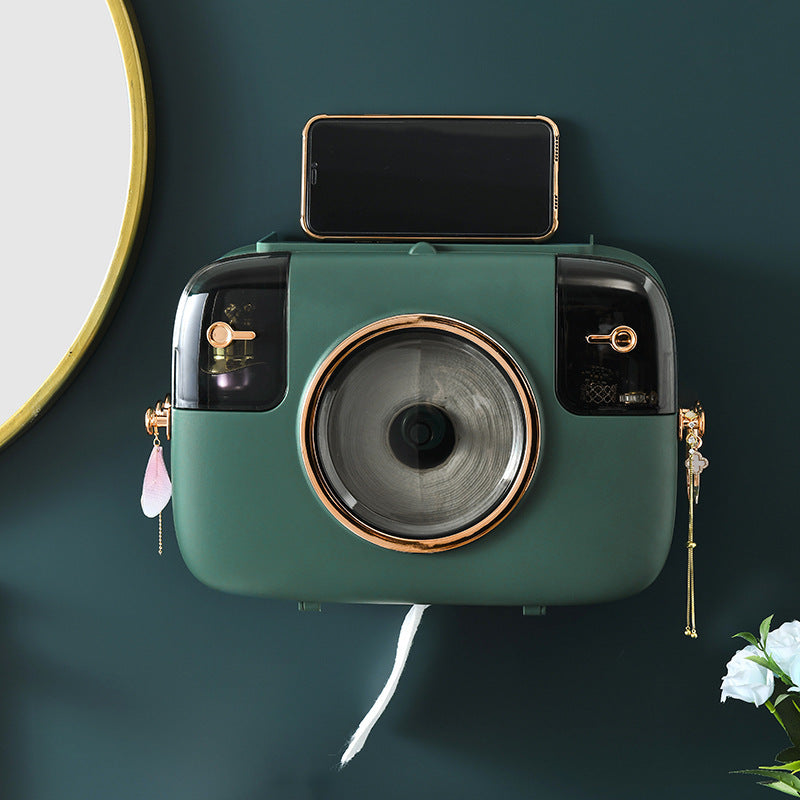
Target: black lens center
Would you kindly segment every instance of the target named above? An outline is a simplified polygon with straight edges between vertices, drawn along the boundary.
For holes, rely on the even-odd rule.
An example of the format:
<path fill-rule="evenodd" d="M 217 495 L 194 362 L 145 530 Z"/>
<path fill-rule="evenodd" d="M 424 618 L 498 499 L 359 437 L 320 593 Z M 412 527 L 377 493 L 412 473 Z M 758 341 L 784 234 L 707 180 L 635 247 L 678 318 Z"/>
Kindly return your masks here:
<path fill-rule="evenodd" d="M 430 404 L 415 404 L 399 412 L 389 426 L 389 443 L 396 457 L 403 463 L 415 469 L 428 469 L 439 465 L 445 461 L 453 451 L 455 443 L 455 430 L 449 417 L 442 409 Z"/>

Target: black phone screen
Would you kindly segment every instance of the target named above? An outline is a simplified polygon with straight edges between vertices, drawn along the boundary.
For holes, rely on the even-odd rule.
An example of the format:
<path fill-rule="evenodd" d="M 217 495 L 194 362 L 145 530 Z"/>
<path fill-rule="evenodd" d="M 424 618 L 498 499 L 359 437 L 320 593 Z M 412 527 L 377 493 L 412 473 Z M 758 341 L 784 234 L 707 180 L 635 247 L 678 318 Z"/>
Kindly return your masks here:
<path fill-rule="evenodd" d="M 548 236 L 555 228 L 554 203 L 557 132 L 548 120 L 532 118 L 321 117 L 311 121 L 306 131 L 304 206 L 304 225 L 311 235 L 325 236 L 380 237 L 498 238 L 509 237 L 534 238 Z"/>

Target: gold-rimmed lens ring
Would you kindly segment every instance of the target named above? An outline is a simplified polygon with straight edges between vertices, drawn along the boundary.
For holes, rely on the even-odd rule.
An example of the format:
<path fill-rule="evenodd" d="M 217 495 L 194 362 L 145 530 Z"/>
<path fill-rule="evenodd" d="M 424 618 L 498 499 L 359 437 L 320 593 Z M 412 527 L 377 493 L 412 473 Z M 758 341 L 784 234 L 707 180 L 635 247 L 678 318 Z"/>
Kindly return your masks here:
<path fill-rule="evenodd" d="M 371 543 L 397 551 L 424 553 L 439 552 L 468 544 L 486 534 L 506 518 L 521 499 L 531 482 L 538 463 L 541 442 L 539 410 L 534 393 L 523 371 L 509 353 L 487 334 L 459 320 L 438 315 L 420 314 L 406 314 L 379 320 L 358 330 L 335 347 L 323 361 L 311 378 L 302 403 L 299 431 L 303 464 L 312 488 L 328 511 L 345 527 Z M 503 497 L 483 518 L 463 529 L 447 535 L 422 539 L 405 538 L 377 529 L 355 516 L 342 502 L 326 478 L 317 449 L 315 434 L 317 416 L 321 399 L 328 384 L 344 361 L 374 339 L 398 331 L 412 329 L 444 332 L 466 340 L 478 348 L 498 366 L 513 388 L 522 412 L 525 439 L 521 461 L 513 481 Z"/>

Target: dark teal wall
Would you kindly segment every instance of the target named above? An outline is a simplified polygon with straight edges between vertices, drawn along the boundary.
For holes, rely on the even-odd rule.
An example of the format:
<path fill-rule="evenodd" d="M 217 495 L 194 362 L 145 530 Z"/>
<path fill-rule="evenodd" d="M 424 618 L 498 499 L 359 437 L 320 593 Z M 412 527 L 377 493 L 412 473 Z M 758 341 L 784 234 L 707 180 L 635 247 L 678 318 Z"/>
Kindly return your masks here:
<path fill-rule="evenodd" d="M 75 382 L 38 424 L 0 455 L 0 785 L 7 800 L 201 800 L 400 798 L 614 798 L 618 800 L 764 796 L 749 779 L 726 771 L 769 761 L 784 741 L 764 710 L 718 700 L 719 679 L 736 645 L 728 637 L 774 611 L 781 621 L 800 615 L 796 509 L 798 265 L 798 98 L 800 7 L 797 2 L 462 2 L 255 2 L 134 0 L 150 62 L 155 97 L 157 156 L 151 214 L 135 273 L 110 329 Z M 403 611 L 390 607 L 329 607 L 320 615 L 298 613 L 293 604 L 228 596 L 206 588 L 189 576 L 169 536 L 163 559 L 155 555 L 155 526 L 137 508 L 149 443 L 142 430 L 142 411 L 168 391 L 172 318 L 182 286 L 198 266 L 271 230 L 298 235 L 300 131 L 308 117 L 320 113 L 547 113 L 561 126 L 561 242 L 597 240 L 629 249 L 651 261 L 667 284 L 676 322 L 684 400 L 701 397 L 710 413 L 697 549 L 699 641 L 683 639 L 685 505 L 681 498 L 673 553 L 656 584 L 639 596 L 606 606 L 554 609 L 543 619 L 523 618 L 518 609 L 433 608 L 426 614 L 398 694 L 361 755 L 341 774 L 334 770 L 338 752 L 388 675 Z M 624 491 L 624 481 L 609 482 L 609 492 Z"/>

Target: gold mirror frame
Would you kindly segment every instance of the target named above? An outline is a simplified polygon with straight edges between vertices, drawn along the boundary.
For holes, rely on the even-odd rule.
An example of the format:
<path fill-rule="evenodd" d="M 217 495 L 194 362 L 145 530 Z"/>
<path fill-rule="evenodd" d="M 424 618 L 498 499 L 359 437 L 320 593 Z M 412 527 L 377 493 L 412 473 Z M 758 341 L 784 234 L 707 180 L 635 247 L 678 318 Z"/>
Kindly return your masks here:
<path fill-rule="evenodd" d="M 36 421 L 66 387 L 91 351 L 110 318 L 127 280 L 128 269 L 137 248 L 149 192 L 150 166 L 153 144 L 151 95 L 148 69 L 139 31 L 133 12 L 125 0 L 106 0 L 119 41 L 128 88 L 131 128 L 131 160 L 127 198 L 119 235 L 109 266 L 97 297 L 79 333 L 53 371 L 29 399 L 0 426 L 0 449 L 4 448 Z"/>

